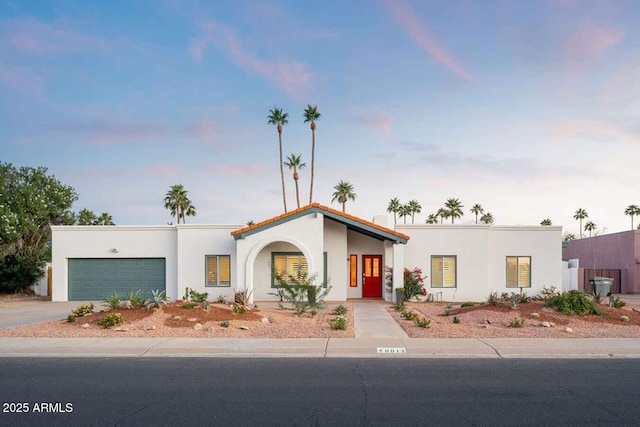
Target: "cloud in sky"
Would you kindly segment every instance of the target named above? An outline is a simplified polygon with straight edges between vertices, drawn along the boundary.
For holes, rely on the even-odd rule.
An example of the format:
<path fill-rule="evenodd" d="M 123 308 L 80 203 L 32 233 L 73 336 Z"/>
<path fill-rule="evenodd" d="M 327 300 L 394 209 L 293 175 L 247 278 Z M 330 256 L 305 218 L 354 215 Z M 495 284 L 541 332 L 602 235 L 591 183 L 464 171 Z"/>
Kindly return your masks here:
<path fill-rule="evenodd" d="M 42 100 L 44 97 L 43 82 L 41 77 L 28 67 L 20 66 L 12 66 L 0 64 L 0 84 L 20 94 L 29 96 L 33 98 Z"/>
<path fill-rule="evenodd" d="M 202 35 L 191 40 L 189 53 L 194 60 L 202 60 L 207 46 L 212 43 L 229 58 L 232 62 L 248 71 L 261 77 L 280 89 L 292 98 L 298 101 L 302 101 L 306 98 L 314 73 L 308 70 L 304 64 L 296 60 L 286 60 L 282 59 L 272 60 L 263 59 L 246 49 L 234 30 L 230 26 L 210 20 L 200 25 Z"/>
<path fill-rule="evenodd" d="M 216 140 L 216 136 L 218 135 L 220 131 L 218 127 L 210 120 L 204 120 L 197 122 L 190 125 L 185 128 L 185 135 L 192 138 L 205 142 L 211 142 Z"/>
<path fill-rule="evenodd" d="M 374 113 L 372 114 L 364 114 L 354 118 L 353 121 L 368 128 L 373 130 L 373 132 L 379 136 L 390 138 L 394 138 L 394 134 L 392 129 L 393 119 L 391 116 L 383 113 Z"/>
<path fill-rule="evenodd" d="M 630 131 L 609 123 L 594 121 L 574 121 L 570 122 L 560 122 L 554 125 L 553 130 L 553 134 L 555 138 L 570 137 L 579 137 L 588 139 L 592 141 L 603 142 L 618 141 L 632 143 L 640 146 L 640 134 Z"/>
<path fill-rule="evenodd" d="M 566 45 L 566 49 L 567 61 L 572 64 L 582 63 L 591 61 L 597 58 L 603 54 L 610 48 L 619 43 L 625 37 L 625 31 L 619 27 L 604 27 L 589 23 L 583 23 L 569 36 Z"/>
<path fill-rule="evenodd" d="M 474 76 L 455 60 L 453 56 L 440 46 L 436 42 L 418 18 L 414 10 L 403 0 L 381 0 L 382 4 L 399 26 L 404 30 L 414 43 L 429 55 L 448 68 L 458 76 L 468 82 L 471 82 L 475 80 Z"/>
<path fill-rule="evenodd" d="M 203 168 L 211 173 L 239 177 L 250 175 L 261 174 L 265 173 L 268 169 L 265 165 L 261 164 L 230 163 L 216 163 L 214 164 L 209 164 L 203 165 Z"/>
<path fill-rule="evenodd" d="M 157 123 L 147 122 L 137 122 L 129 120 L 111 119 L 101 119 L 97 120 L 58 123 L 42 126 L 43 130 L 74 136 L 88 142 L 105 145 L 134 141 L 148 140 L 159 136 L 167 132 L 166 126 Z"/>

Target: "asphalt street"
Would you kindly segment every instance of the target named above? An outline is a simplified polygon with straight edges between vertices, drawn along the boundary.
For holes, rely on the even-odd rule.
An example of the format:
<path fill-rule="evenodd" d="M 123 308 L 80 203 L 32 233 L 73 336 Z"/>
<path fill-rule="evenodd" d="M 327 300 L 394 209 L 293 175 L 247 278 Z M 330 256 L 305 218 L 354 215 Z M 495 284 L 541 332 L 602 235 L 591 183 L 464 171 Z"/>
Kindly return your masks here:
<path fill-rule="evenodd" d="M 380 425 L 398 426 L 525 425 L 639 425 L 640 407 L 636 402 L 640 391 L 640 360 L 636 359 L 516 359 L 335 359 L 293 358 L 271 359 L 236 358 L 0 358 L 0 426 L 25 425 L 132 425 L 316 426 L 330 425 L 347 426 Z"/>

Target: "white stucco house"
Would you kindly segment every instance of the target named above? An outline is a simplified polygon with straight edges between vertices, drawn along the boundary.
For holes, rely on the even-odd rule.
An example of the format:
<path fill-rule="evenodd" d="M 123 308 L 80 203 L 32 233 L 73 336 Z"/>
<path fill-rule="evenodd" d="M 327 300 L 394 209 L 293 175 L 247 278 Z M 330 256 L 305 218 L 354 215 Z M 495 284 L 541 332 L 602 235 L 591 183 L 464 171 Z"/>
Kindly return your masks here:
<path fill-rule="evenodd" d="M 183 295 L 186 287 L 208 293 L 211 301 L 224 294 L 230 300 L 237 289 L 247 291 L 254 301 L 274 300 L 275 275 L 286 272 L 292 274 L 301 271 L 315 276 L 317 284 L 327 283 L 332 287 L 326 300 L 337 301 L 362 298 L 393 300 L 393 295 L 385 285 L 385 267 L 393 267 L 393 288 L 403 287 L 403 268 L 421 268 L 424 274 L 427 291 L 449 301 L 482 301 L 493 291 L 506 292 L 524 290 L 531 295 L 538 293 L 545 286 L 562 286 L 561 227 L 465 225 L 396 225 L 390 229 L 382 216 L 369 221 L 314 203 L 250 226 L 224 225 L 113 226 L 52 226 L 52 301 L 102 300 L 115 291 L 125 296 L 130 290 L 166 290 L 167 296 L 175 300 Z"/>

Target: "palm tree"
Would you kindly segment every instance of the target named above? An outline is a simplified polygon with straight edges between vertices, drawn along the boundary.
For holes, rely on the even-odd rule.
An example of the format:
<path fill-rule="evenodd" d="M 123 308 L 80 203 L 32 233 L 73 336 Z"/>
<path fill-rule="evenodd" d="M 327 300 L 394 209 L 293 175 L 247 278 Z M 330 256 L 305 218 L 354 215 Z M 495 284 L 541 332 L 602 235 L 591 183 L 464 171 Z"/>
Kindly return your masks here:
<path fill-rule="evenodd" d="M 314 181 L 315 161 L 315 139 L 316 121 L 322 116 L 317 110 L 317 106 L 313 106 L 309 104 L 304 111 L 304 123 L 310 122 L 310 127 L 312 134 L 311 166 L 310 189 L 309 204 L 311 204 L 313 200 L 313 185 Z"/>
<path fill-rule="evenodd" d="M 246 225 L 248 226 L 252 226 L 255 225 L 255 221 L 251 220 L 247 221 Z"/>
<path fill-rule="evenodd" d="M 332 202 L 337 201 L 342 204 L 342 211 L 346 213 L 346 202 L 349 200 L 355 201 L 357 196 L 354 192 L 354 188 L 352 184 L 346 181 L 341 180 L 334 188 L 334 192 L 332 196 Z"/>
<path fill-rule="evenodd" d="M 624 211 L 625 215 L 629 215 L 631 218 L 631 228 L 633 231 L 634 226 L 633 221 L 633 217 L 635 216 L 639 216 L 640 214 L 640 207 L 632 204 L 627 207 Z"/>
<path fill-rule="evenodd" d="M 283 202 L 285 214 L 287 212 L 286 197 L 284 176 L 283 165 L 282 142 L 282 131 L 283 125 L 288 124 L 288 113 L 285 113 L 281 108 L 274 107 L 273 109 L 269 110 L 268 123 L 276 126 L 278 134 L 279 144 L 279 160 L 281 176 L 281 179 Z"/>
<path fill-rule="evenodd" d="M 576 236 L 572 233 L 570 233 L 566 232 L 563 237 L 563 241 L 567 242 L 576 239 Z"/>
<path fill-rule="evenodd" d="M 397 214 L 398 214 L 400 210 L 401 204 L 398 198 L 396 197 L 395 197 L 390 200 L 387 208 L 387 212 L 389 213 L 393 213 L 394 215 L 394 224 L 398 223 L 397 222 Z"/>
<path fill-rule="evenodd" d="M 427 224 L 438 224 L 438 215 L 436 214 L 429 214 L 425 222 Z"/>
<path fill-rule="evenodd" d="M 470 210 L 470 214 L 471 213 L 475 214 L 475 223 L 478 224 L 478 215 L 484 213 L 484 211 L 483 207 L 479 204 L 475 204 Z"/>
<path fill-rule="evenodd" d="M 171 186 L 164 199 L 164 207 L 169 210 L 172 216 L 176 217 L 178 225 L 181 221 L 186 224 L 185 216 L 196 216 L 196 208 L 188 197 L 188 193 L 182 184 L 177 184 Z"/>
<path fill-rule="evenodd" d="M 437 216 L 440 217 L 440 224 L 442 224 L 444 218 L 448 218 L 448 214 L 447 210 L 443 208 L 439 208 L 437 212 L 436 213 Z"/>
<path fill-rule="evenodd" d="M 413 199 L 409 201 L 407 207 L 408 205 L 409 212 L 412 218 L 412 224 L 414 224 L 415 213 L 416 214 L 417 212 L 417 214 L 421 213 L 421 206 L 420 204 L 417 200 Z"/>
<path fill-rule="evenodd" d="M 95 224 L 98 225 L 115 225 L 115 224 L 112 217 L 109 213 L 105 212 L 104 212 L 96 219 Z"/>
<path fill-rule="evenodd" d="M 494 223 L 494 219 L 493 215 L 489 212 L 485 212 L 480 219 L 480 223 L 481 222 L 485 224 L 492 224 Z"/>
<path fill-rule="evenodd" d="M 410 207 L 408 204 L 404 204 L 400 206 L 399 211 L 399 215 L 402 219 L 403 217 L 403 223 L 406 224 L 406 218 L 411 215 L 411 212 Z"/>
<path fill-rule="evenodd" d="M 461 218 L 464 214 L 462 210 L 463 206 L 458 199 L 453 198 L 449 198 L 445 203 L 445 208 L 447 212 L 447 216 L 452 218 L 452 224 L 454 224 L 455 218 Z"/>
<path fill-rule="evenodd" d="M 97 218 L 94 212 L 85 208 L 86 209 L 81 209 L 78 213 L 77 219 L 76 221 L 77 225 L 92 225 L 96 222 Z"/>
<path fill-rule="evenodd" d="M 541 221 L 540 225 L 545 226 L 551 226 L 552 224 L 552 222 L 550 218 L 546 218 Z"/>
<path fill-rule="evenodd" d="M 576 211 L 573 218 L 576 220 L 579 220 L 580 230 L 580 238 L 582 238 L 582 230 L 583 232 L 582 225 L 582 220 L 588 218 L 588 214 L 585 209 L 580 208 L 576 210 Z"/>
<path fill-rule="evenodd" d="M 287 162 L 284 163 L 290 170 L 293 169 L 293 177 L 295 184 L 296 189 L 296 193 L 297 207 L 300 208 L 300 202 L 298 181 L 299 177 L 298 170 L 306 167 L 306 164 L 301 161 L 301 155 L 290 154 L 287 158 Z"/>
<path fill-rule="evenodd" d="M 585 231 L 589 231 L 589 237 L 593 236 L 592 235 L 592 231 L 596 230 L 596 224 L 591 221 L 589 221 L 585 224 L 584 229 Z"/>

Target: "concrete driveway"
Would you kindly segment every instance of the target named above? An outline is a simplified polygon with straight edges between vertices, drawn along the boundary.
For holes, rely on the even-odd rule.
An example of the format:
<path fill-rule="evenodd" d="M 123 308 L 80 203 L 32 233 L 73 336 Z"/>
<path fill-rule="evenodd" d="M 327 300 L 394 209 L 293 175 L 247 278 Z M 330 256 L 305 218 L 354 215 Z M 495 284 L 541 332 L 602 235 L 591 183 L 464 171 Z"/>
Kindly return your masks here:
<path fill-rule="evenodd" d="M 60 320 L 64 319 L 70 314 L 72 309 L 89 302 L 80 302 L 76 301 L 70 302 L 54 302 L 34 299 L 32 300 L 6 301 L 0 302 L 0 329 L 6 329 L 12 327 L 52 320 Z M 103 302 L 93 302 L 97 309 Z"/>

